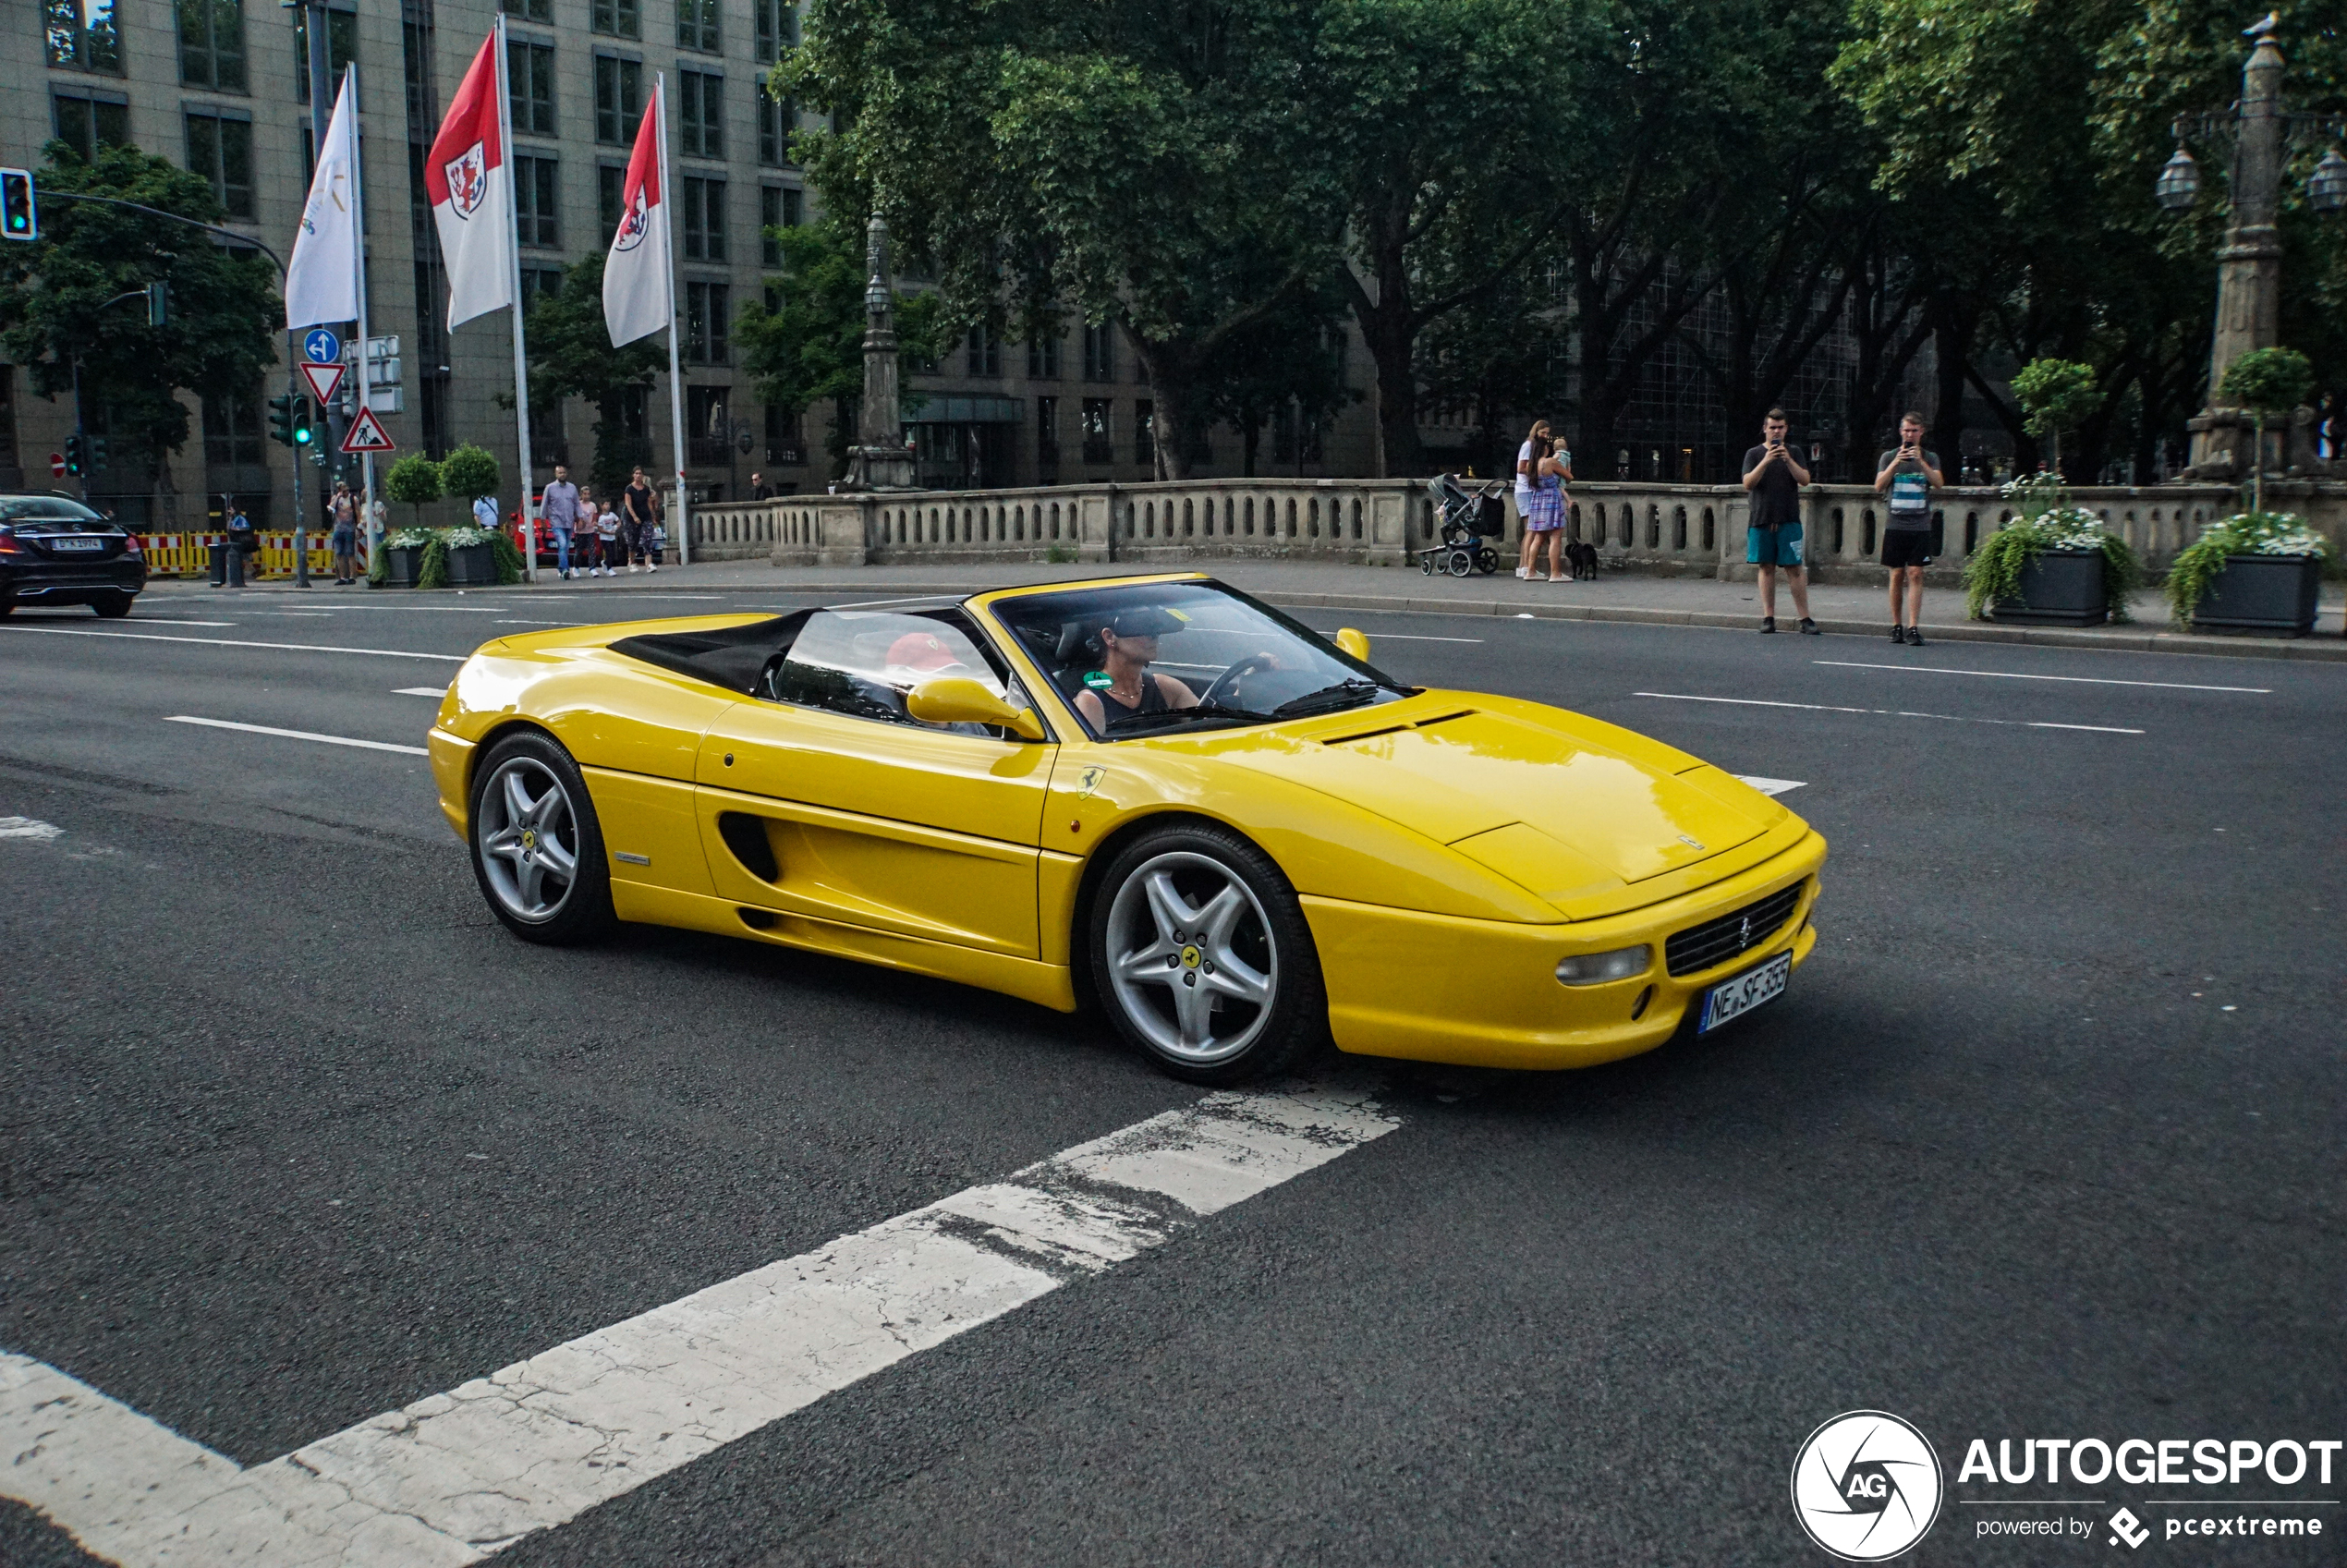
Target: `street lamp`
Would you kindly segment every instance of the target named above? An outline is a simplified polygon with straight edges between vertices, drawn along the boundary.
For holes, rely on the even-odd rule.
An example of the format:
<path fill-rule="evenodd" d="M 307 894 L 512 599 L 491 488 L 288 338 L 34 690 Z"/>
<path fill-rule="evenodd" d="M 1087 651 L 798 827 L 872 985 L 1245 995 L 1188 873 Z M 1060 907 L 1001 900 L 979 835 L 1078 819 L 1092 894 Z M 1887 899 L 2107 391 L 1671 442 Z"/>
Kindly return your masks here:
<path fill-rule="evenodd" d="M 2192 141 L 2227 155 L 2230 221 L 2216 255 L 2219 264 L 2219 295 L 2212 335 L 2208 406 L 2187 424 L 2192 435 L 2192 463 L 2184 477 L 2230 480 L 2238 470 L 2249 419 L 2245 412 L 2217 404 L 2225 371 L 2240 355 L 2278 343 L 2281 246 L 2277 224 L 2289 149 L 2347 138 L 2347 116 L 2286 109 L 2280 96 L 2285 60 L 2273 36 L 2278 19 L 2270 15 L 2244 33 L 2256 44 L 2244 67 L 2242 98 L 2228 109 L 2180 115 L 2173 124 L 2177 149 L 2158 176 L 2154 195 L 2162 209 L 2181 213 L 2197 202 L 2200 171 L 2185 144 Z M 2347 163 L 2332 146 L 2305 185 L 2309 206 L 2326 214 L 2347 208 Z"/>

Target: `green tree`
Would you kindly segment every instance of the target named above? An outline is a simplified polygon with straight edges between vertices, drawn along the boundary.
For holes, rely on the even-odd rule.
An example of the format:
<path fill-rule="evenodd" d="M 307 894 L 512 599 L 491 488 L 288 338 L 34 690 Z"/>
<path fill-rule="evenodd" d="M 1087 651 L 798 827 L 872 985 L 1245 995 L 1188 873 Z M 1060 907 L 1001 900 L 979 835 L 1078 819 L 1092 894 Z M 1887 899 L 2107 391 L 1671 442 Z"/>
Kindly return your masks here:
<path fill-rule="evenodd" d="M 2091 365 L 2053 358 L 2043 358 L 2032 361 L 2013 376 L 2011 383 L 2015 397 L 2026 412 L 2026 429 L 2048 442 L 2050 466 L 2057 474 L 2061 469 L 2061 434 L 2066 429 L 2074 428 L 2097 405 L 2096 371 Z"/>
<path fill-rule="evenodd" d="M 84 416 L 109 432 L 114 467 L 151 460 L 159 510 L 166 522 L 177 515 L 168 460 L 189 436 L 188 409 L 178 395 L 209 389 L 258 393 L 262 376 L 274 363 L 274 334 L 284 314 L 269 263 L 256 255 L 235 256 L 199 230 L 148 213 L 57 198 L 76 192 L 132 201 L 207 224 L 225 218 L 204 178 L 132 147 L 104 146 L 86 164 L 64 142 L 52 141 L 36 179 L 43 198 L 41 240 L 0 248 L 0 349 L 27 371 L 32 391 L 45 398 L 71 393 L 79 359 Z M 158 280 L 170 285 L 170 322 L 152 328 L 136 302 L 109 303 Z"/>
<path fill-rule="evenodd" d="M 779 250 L 784 270 L 770 281 L 768 301 L 750 301 L 742 308 L 734 329 L 734 344 L 763 403 L 797 416 L 821 400 L 833 404 L 829 448 L 835 478 L 845 474 L 864 385 L 862 341 L 866 329 L 864 249 L 860 223 L 828 215 L 808 224 L 768 230 Z M 899 296 L 894 315 L 905 364 L 931 363 L 942 354 L 953 329 L 936 295 Z M 918 406 L 918 396 L 907 393 L 903 400 L 908 412 Z"/>
<path fill-rule="evenodd" d="M 500 466 L 495 456 L 478 445 L 467 443 L 451 450 L 440 464 L 441 483 L 446 494 L 462 499 L 496 495 L 500 480 Z"/>
<path fill-rule="evenodd" d="M 776 68 L 777 89 L 835 115 L 841 129 L 799 138 L 832 213 L 858 215 L 879 206 L 910 255 L 933 273 L 955 319 L 1034 318 L 1064 306 L 1092 323 L 1117 322 L 1149 377 L 1160 447 L 1171 474 L 1186 476 L 1207 378 L 1228 343 L 1330 272 L 1344 210 L 1311 111 L 1320 8 L 1294 0 L 1235 0 L 1168 6 L 1158 0 L 1004 0 L 983 6 L 905 3 L 901 0 L 816 0 L 807 17 L 806 42 Z"/>
<path fill-rule="evenodd" d="M 2313 365 L 2305 355 L 2294 349 L 2276 346 L 2241 354 L 2226 369 L 2219 394 L 2228 404 L 2251 409 L 2255 425 L 2255 444 L 2252 461 L 2253 511 L 2263 514 L 2263 482 L 2267 465 L 2265 432 L 2268 419 L 2288 414 L 2307 399 L 2316 385 Z"/>
<path fill-rule="evenodd" d="M 602 303 L 604 257 L 597 253 L 563 268 L 559 287 L 542 290 L 531 304 L 526 322 L 532 406 L 551 408 L 562 398 L 579 395 L 594 404 L 594 456 L 588 474 L 598 495 L 614 491 L 627 483 L 633 466 L 651 463 L 648 445 L 626 430 L 626 407 L 630 393 L 648 388 L 666 361 L 666 346 L 656 334 L 616 348 L 612 346 Z"/>
<path fill-rule="evenodd" d="M 393 464 L 385 478 L 385 495 L 393 502 L 409 504 L 415 509 L 415 527 L 423 528 L 421 508 L 443 498 L 444 487 L 441 466 L 421 454 L 408 454 Z"/>
<path fill-rule="evenodd" d="M 1267 420 L 1290 419 L 1300 456 L 1304 435 L 1357 395 L 1345 383 L 1343 369 L 1343 341 L 1333 301 L 1300 294 L 1288 308 L 1271 312 L 1224 342 L 1218 358 L 1202 375 L 1201 417 L 1226 425 L 1241 433 L 1243 474 L 1257 474 L 1260 434 Z"/>

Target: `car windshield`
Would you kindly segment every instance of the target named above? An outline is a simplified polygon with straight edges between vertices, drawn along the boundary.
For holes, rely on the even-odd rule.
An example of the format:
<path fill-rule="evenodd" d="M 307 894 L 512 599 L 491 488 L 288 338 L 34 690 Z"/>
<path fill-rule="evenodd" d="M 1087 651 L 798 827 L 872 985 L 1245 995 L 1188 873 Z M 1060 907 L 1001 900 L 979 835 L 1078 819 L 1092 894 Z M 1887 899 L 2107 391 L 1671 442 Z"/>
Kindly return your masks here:
<path fill-rule="evenodd" d="M 22 496 L 0 498 L 0 522 L 43 520 L 91 522 L 103 522 L 102 516 L 82 504 L 66 497 Z"/>
<path fill-rule="evenodd" d="M 991 610 L 1067 698 L 1096 738 L 1120 739 L 1203 727 L 1259 723 L 1389 701 L 1414 691 L 1343 652 L 1307 627 L 1223 585 L 1196 580 L 1146 583 L 1021 596 L 993 603 Z"/>

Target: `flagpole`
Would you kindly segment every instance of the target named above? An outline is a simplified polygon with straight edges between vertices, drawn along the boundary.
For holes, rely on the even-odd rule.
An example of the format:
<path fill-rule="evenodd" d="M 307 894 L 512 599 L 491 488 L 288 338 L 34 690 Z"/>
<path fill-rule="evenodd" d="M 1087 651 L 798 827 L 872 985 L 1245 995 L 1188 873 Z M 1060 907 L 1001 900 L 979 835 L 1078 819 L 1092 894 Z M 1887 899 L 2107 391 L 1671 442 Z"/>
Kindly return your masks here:
<path fill-rule="evenodd" d="M 346 67 L 351 111 L 350 120 L 353 219 L 357 238 L 354 256 L 359 381 L 357 402 L 362 410 L 371 408 L 365 218 L 363 197 L 364 173 L 358 67 L 354 62 Z M 372 451 L 361 453 L 362 486 L 360 533 L 368 541 L 368 562 L 371 572 L 380 540 L 374 520 Z"/>
<path fill-rule="evenodd" d="M 520 459 L 521 492 L 518 511 L 521 519 L 525 579 L 534 584 L 538 579 L 535 524 L 531 504 L 534 472 L 531 450 L 524 317 L 517 231 L 507 236 L 509 261 L 517 433 Z M 518 197 L 507 72 L 509 64 L 506 15 L 501 8 L 495 18 L 496 55 L 495 63 L 498 110 L 510 216 L 518 223 Z"/>
<path fill-rule="evenodd" d="M 668 301 L 668 343 L 672 411 L 672 437 L 676 484 L 677 564 L 689 565 L 689 504 L 687 492 L 685 428 L 682 408 L 682 377 L 679 360 L 677 304 L 675 287 L 675 212 L 677 199 L 669 166 L 669 140 L 663 72 L 656 73 L 655 90 L 659 111 L 657 143 L 663 222 L 667 225 L 668 264 L 663 281 Z"/>

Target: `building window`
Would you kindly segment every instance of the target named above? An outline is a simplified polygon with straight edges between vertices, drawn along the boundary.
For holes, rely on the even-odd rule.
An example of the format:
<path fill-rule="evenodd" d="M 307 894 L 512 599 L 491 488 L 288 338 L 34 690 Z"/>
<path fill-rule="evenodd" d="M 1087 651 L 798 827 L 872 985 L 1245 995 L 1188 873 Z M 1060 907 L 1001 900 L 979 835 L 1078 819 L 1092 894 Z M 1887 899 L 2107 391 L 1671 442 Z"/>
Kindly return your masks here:
<path fill-rule="evenodd" d="M 552 0 L 500 0 L 499 8 L 512 18 L 528 21 L 550 24 L 553 21 Z"/>
<path fill-rule="evenodd" d="M 792 161 L 790 140 L 797 121 L 795 103 L 787 98 L 778 99 L 761 86 L 758 92 L 760 132 L 760 163 L 768 167 L 790 166 Z"/>
<path fill-rule="evenodd" d="M 1040 469 L 1056 469 L 1060 457 L 1057 421 L 1058 396 L 1045 395 L 1036 398 L 1037 424 L 1037 459 Z"/>
<path fill-rule="evenodd" d="M 240 0 L 178 0 L 176 9 L 181 79 L 186 86 L 244 93 L 248 88 Z"/>
<path fill-rule="evenodd" d="M 724 283 L 688 281 L 686 286 L 686 359 L 694 364 L 722 365 L 729 362 L 728 333 L 730 317 L 730 287 Z"/>
<path fill-rule="evenodd" d="M 328 73 L 330 82 L 337 82 L 344 68 L 355 60 L 357 52 L 357 18 L 354 11 L 338 9 L 328 11 L 327 28 Z M 296 101 L 306 105 L 310 101 L 308 39 L 308 8 L 297 6 L 291 11 L 294 21 Z"/>
<path fill-rule="evenodd" d="M 731 440 L 731 423 L 727 410 L 731 388 L 721 386 L 698 385 L 686 388 L 686 413 L 688 461 L 695 466 L 731 466 L 735 455 Z"/>
<path fill-rule="evenodd" d="M 519 269 L 522 298 L 525 313 L 542 297 L 560 294 L 565 269 L 560 266 L 551 266 L 525 263 Z M 533 429 L 537 421 L 533 418 Z"/>
<path fill-rule="evenodd" d="M 53 100 L 55 135 L 67 143 L 85 163 L 92 160 L 100 144 L 119 146 L 128 144 L 127 99 L 91 92 L 60 92 Z"/>
<path fill-rule="evenodd" d="M 604 145 L 631 146 L 639 126 L 643 111 L 642 67 L 638 61 L 600 54 L 593 58 L 596 102 L 596 140 Z"/>
<path fill-rule="evenodd" d="M 115 0 L 44 0 L 43 14 L 48 62 L 51 66 L 119 74 L 123 71 L 119 30 L 115 13 Z"/>
<path fill-rule="evenodd" d="M 1114 461 L 1113 432 L 1112 400 L 1104 398 L 1084 398 L 1081 405 L 1081 426 L 1084 461 L 1088 464 L 1105 464 Z"/>
<path fill-rule="evenodd" d="M 799 414 L 770 403 L 764 407 L 765 461 L 768 465 L 799 466 L 805 463 L 804 443 Z"/>
<path fill-rule="evenodd" d="M 603 233 L 615 235 L 622 214 L 622 201 L 625 180 L 625 169 L 603 164 L 597 168 L 599 216 Z"/>
<path fill-rule="evenodd" d="M 687 176 L 681 181 L 685 259 L 723 262 L 726 258 L 725 229 L 725 181 Z"/>
<path fill-rule="evenodd" d="M 555 136 L 554 105 L 554 51 L 552 45 L 509 39 L 507 48 L 507 72 L 512 128 L 518 135 Z"/>
<path fill-rule="evenodd" d="M 1153 401 L 1141 400 L 1136 402 L 1134 445 L 1136 464 L 1153 467 L 1155 461 L 1154 419 Z"/>
<path fill-rule="evenodd" d="M 1028 344 L 1028 374 L 1030 379 L 1057 381 L 1062 375 L 1062 339 L 1058 328 L 1054 327 L 1030 337 Z"/>
<path fill-rule="evenodd" d="M 598 34 L 638 40 L 641 38 L 641 0 L 593 0 L 590 21 L 591 30 Z"/>
<path fill-rule="evenodd" d="M 202 424 L 205 461 L 214 467 L 258 465 L 264 461 L 257 393 L 249 389 L 243 393 L 219 396 L 206 395 L 202 400 Z"/>
<path fill-rule="evenodd" d="M 999 334 L 984 322 L 969 328 L 967 342 L 967 373 L 972 377 L 999 377 L 1002 373 L 1001 343 Z"/>
<path fill-rule="evenodd" d="M 548 157 L 518 155 L 514 159 L 514 181 L 517 231 L 521 245 L 541 248 L 557 248 L 557 160 Z"/>
<path fill-rule="evenodd" d="M 723 128 L 723 76 L 684 69 L 679 72 L 681 140 L 680 152 L 685 155 L 715 159 L 724 157 Z"/>
<path fill-rule="evenodd" d="M 769 186 L 760 188 L 761 264 L 772 269 L 783 266 L 781 246 L 775 231 L 799 225 L 803 220 L 803 195 L 798 189 Z"/>
<path fill-rule="evenodd" d="M 252 156 L 252 127 L 249 119 L 231 116 L 232 112 L 189 110 L 185 113 L 187 167 L 208 180 L 222 207 L 231 218 L 249 220 L 255 216 Z"/>
<path fill-rule="evenodd" d="M 1087 325 L 1084 330 L 1083 357 L 1083 376 L 1087 382 L 1106 383 L 1114 381 L 1114 323 L 1102 323 L 1098 325 Z"/>
<path fill-rule="evenodd" d="M 761 64 L 772 64 L 797 43 L 797 14 L 793 0 L 755 0 L 756 30 L 756 59 Z"/>
<path fill-rule="evenodd" d="M 719 0 L 677 0 L 677 47 L 708 54 L 721 54 L 720 10 Z"/>

